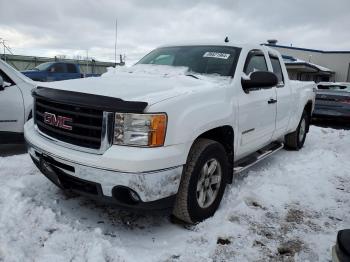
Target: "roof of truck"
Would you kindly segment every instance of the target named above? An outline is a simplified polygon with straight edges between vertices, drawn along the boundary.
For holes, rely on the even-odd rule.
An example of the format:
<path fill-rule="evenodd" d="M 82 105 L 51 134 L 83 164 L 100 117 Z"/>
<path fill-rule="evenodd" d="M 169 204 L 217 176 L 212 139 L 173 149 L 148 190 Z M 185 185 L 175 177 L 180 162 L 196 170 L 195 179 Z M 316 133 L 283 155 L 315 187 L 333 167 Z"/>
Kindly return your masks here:
<path fill-rule="evenodd" d="M 163 47 L 182 46 L 213 46 L 211 45 L 220 46 L 224 46 L 235 47 L 252 49 L 257 48 L 262 48 L 262 47 L 270 50 L 274 50 L 274 49 L 258 44 L 245 43 L 241 43 L 229 42 L 227 43 L 223 41 L 222 42 L 216 41 L 207 41 L 203 42 L 190 41 L 186 42 L 175 42 L 159 46 L 159 47 Z"/>

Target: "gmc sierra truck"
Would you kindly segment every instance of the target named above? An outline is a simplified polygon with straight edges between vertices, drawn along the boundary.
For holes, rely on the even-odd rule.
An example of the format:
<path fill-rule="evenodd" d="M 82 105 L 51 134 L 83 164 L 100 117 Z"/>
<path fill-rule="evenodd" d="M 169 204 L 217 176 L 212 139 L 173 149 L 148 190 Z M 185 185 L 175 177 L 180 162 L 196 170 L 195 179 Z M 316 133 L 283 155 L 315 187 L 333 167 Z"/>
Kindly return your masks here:
<path fill-rule="evenodd" d="M 36 86 L 37 84 L 0 59 L 0 144 L 10 144 L 19 142 L 23 143 L 24 139 L 23 138 L 24 124 L 32 115 L 33 100 L 31 92 Z"/>
<path fill-rule="evenodd" d="M 126 206 L 138 208 L 156 208 L 173 207 L 172 212 L 175 217 L 187 223 L 196 223 L 213 215 L 219 206 L 227 184 L 232 182 L 235 175 L 284 147 L 297 150 L 303 147 L 315 101 L 315 83 L 290 81 L 281 56 L 277 51 L 261 45 L 233 45 L 227 44 L 176 45 L 160 47 L 151 52 L 129 69 L 110 73 L 103 77 L 43 84 L 34 90 L 34 118 L 25 124 L 25 137 L 32 160 L 46 177 L 62 189 L 75 191 L 85 195 Z"/>

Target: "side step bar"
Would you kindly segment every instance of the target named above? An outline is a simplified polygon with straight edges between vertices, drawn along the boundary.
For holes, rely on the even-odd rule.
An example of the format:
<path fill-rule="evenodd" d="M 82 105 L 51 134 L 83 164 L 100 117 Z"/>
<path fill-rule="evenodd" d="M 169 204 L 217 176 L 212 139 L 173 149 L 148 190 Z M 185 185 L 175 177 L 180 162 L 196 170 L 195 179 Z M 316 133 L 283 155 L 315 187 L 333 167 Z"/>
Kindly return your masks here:
<path fill-rule="evenodd" d="M 278 151 L 284 147 L 284 144 L 280 142 L 273 142 L 267 146 L 244 158 L 234 163 L 234 174 L 240 173 L 241 172 L 245 170 L 259 162 L 269 156 Z"/>

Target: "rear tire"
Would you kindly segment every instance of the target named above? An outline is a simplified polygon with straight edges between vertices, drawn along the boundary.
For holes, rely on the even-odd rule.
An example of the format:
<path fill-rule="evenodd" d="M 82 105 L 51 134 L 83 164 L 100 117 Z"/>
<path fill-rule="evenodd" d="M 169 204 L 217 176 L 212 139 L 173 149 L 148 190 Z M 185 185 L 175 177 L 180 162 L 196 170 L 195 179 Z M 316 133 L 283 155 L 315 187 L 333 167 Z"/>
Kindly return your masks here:
<path fill-rule="evenodd" d="M 302 148 L 305 142 L 306 136 L 309 129 L 310 120 L 309 116 L 305 110 L 304 109 L 301 119 L 297 128 L 294 132 L 290 133 L 285 136 L 285 146 L 290 149 L 294 150 L 298 150 Z"/>
<path fill-rule="evenodd" d="M 190 224 L 196 223 L 214 215 L 215 212 L 219 206 L 226 187 L 228 175 L 228 161 L 227 154 L 224 148 L 220 143 L 207 139 L 198 139 L 191 148 L 183 173 L 173 211 L 173 215 L 180 220 Z"/>

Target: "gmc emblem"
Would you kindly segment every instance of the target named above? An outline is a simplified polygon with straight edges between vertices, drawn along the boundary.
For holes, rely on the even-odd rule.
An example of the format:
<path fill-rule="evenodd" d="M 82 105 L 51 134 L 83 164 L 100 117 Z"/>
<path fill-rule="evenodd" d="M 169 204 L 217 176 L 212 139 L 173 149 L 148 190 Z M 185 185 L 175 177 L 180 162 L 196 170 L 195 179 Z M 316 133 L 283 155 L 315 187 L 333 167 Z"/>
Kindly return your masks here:
<path fill-rule="evenodd" d="M 72 118 L 61 116 L 53 114 L 54 113 L 45 112 L 44 115 L 44 122 L 49 125 L 61 128 L 67 130 L 72 130 L 72 126 L 68 125 L 67 122 L 73 122 Z"/>

